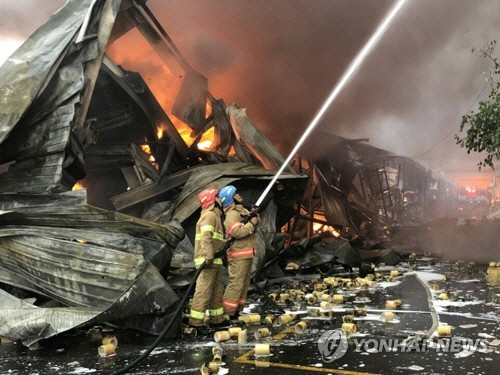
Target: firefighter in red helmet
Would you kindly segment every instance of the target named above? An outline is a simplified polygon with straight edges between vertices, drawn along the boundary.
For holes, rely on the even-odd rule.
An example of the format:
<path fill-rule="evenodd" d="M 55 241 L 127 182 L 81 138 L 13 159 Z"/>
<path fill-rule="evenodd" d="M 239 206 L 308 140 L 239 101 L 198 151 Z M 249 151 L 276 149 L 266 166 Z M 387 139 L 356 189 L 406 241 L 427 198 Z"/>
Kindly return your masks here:
<path fill-rule="evenodd" d="M 206 266 L 201 272 L 197 280 L 195 292 L 191 304 L 189 324 L 196 327 L 200 327 L 204 325 L 206 309 L 209 309 L 209 319 L 211 327 L 216 327 L 224 325 L 225 318 L 222 303 L 222 299 L 224 291 L 224 285 L 222 279 L 222 270 L 223 264 L 221 258 L 215 258 L 213 255 L 222 249 L 224 242 L 223 228 L 221 217 L 220 201 L 217 197 L 218 189 L 206 189 L 199 194 L 199 202 L 202 209 L 200 218 L 196 225 L 196 233 L 194 251 L 194 262 L 197 269 L 205 260 Z"/>

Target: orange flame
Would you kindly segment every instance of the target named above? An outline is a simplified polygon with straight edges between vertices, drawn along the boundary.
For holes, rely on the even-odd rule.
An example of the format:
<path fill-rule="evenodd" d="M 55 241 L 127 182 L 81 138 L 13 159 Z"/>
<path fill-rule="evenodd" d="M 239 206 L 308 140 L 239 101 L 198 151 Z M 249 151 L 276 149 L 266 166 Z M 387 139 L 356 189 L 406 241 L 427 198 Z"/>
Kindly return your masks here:
<path fill-rule="evenodd" d="M 158 170 L 159 168 L 158 164 L 156 162 L 155 158 L 152 153 L 150 146 L 147 144 L 142 144 L 144 145 L 140 145 L 142 151 L 148 156 L 148 160 L 152 163 L 154 167 Z"/>
<path fill-rule="evenodd" d="M 205 118 L 207 119 L 212 115 L 212 111 L 213 111 L 211 102 L 209 98 L 208 97 L 206 104 L 206 109 Z"/>
<path fill-rule="evenodd" d="M 125 69 L 139 72 L 148 85 L 156 99 L 170 119 L 189 148 L 192 144 L 195 138 L 191 136 L 192 130 L 187 124 L 175 117 L 172 113 L 172 109 L 182 81 L 175 76 L 139 32 L 135 28 L 108 46 L 106 51 L 111 58 L 119 65 L 123 66 Z M 199 149 L 206 150 L 210 150 L 214 142 L 214 131 L 209 129 L 197 145 Z M 207 99 L 205 109 L 205 118 L 209 118 L 213 112 L 212 104 L 209 97 Z M 165 131 L 164 127 L 157 127 L 157 139 L 161 139 Z M 149 64 L 144 64 L 136 58 L 138 54 L 147 60 Z M 135 45 L 133 49 L 128 48 L 131 45 Z M 151 154 L 143 149 L 149 156 Z"/>
<path fill-rule="evenodd" d="M 206 131 L 202 136 L 200 140 L 197 145 L 197 149 L 208 151 L 209 149 L 210 151 L 213 144 L 215 136 L 215 131 L 214 127 L 212 127 Z"/>
<path fill-rule="evenodd" d="M 84 189 L 85 187 L 82 182 L 79 182 L 79 181 L 72 187 L 72 191 Z"/>
<path fill-rule="evenodd" d="M 314 224 L 313 222 L 313 229 L 314 233 L 318 233 L 331 232 L 334 237 L 340 237 L 340 233 L 338 232 L 331 226 L 315 222 Z M 324 219 L 326 218 L 315 215 L 314 218 L 320 220 L 326 220 Z"/>

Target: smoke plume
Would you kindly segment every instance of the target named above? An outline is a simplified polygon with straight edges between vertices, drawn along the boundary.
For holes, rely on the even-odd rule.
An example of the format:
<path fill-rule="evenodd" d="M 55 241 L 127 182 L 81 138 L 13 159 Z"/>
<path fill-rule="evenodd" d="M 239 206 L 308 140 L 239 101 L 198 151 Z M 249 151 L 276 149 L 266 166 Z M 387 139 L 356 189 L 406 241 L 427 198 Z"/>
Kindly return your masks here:
<path fill-rule="evenodd" d="M 150 0 L 148 4 L 191 64 L 208 78 L 211 91 L 215 96 L 248 108 L 248 113 L 283 154 L 289 151 L 351 61 L 391 6 L 394 1 L 338 0 L 272 0 L 194 0 L 172 1 Z M 471 52 L 471 48 L 481 46 L 500 35 L 500 24 L 496 21 L 500 10 L 500 2 L 493 0 L 474 1 L 464 0 L 409 0 L 379 43 L 322 121 L 322 130 L 347 137 L 368 137 L 372 145 L 409 156 L 415 156 L 428 167 L 453 169 L 459 166 L 474 169 L 479 156 L 469 156 L 452 140 L 462 116 L 471 108 L 485 84 L 484 72 L 490 70 L 487 61 Z M 65 2 L 61 0 L 19 0 L 15 2 L 1 2 L 0 46 L 5 50 L 7 41 L 24 39 Z M 130 55 L 122 62 L 127 69 L 144 63 L 151 64 L 151 77 L 159 66 L 150 55 L 140 55 L 135 59 Z M 490 90 L 487 86 L 480 98 L 485 98 Z M 443 140 L 429 152 L 425 152 Z"/>

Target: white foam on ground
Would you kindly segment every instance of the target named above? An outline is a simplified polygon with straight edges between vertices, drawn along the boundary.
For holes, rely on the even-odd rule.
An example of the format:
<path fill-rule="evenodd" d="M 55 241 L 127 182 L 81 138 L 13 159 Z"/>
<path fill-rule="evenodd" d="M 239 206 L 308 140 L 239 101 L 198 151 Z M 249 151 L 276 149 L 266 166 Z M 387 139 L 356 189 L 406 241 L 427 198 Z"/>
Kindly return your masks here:
<path fill-rule="evenodd" d="M 473 352 L 475 351 L 465 350 L 454 354 L 454 357 L 457 358 L 464 358 L 469 356 L 475 353 Z"/>
<path fill-rule="evenodd" d="M 353 318 L 356 320 L 363 321 L 376 321 L 380 320 L 380 315 L 372 314 L 367 314 L 366 316 L 357 317 Z"/>
<path fill-rule="evenodd" d="M 483 280 L 477 279 L 470 279 L 468 280 L 458 280 L 457 283 L 478 283 L 482 281 Z"/>
<path fill-rule="evenodd" d="M 71 374 L 80 374 L 93 373 L 98 371 L 95 369 L 91 369 L 83 367 L 77 367 L 71 372 L 68 373 Z"/>
<path fill-rule="evenodd" d="M 433 303 L 435 308 L 438 313 L 445 312 L 445 308 L 448 307 L 462 307 L 470 305 L 475 305 L 480 304 L 483 302 L 481 301 L 459 301 L 439 300 L 434 300 Z"/>
<path fill-rule="evenodd" d="M 163 348 L 156 348 L 149 354 L 153 356 L 165 353 L 171 353 L 172 351 L 171 349 Z M 147 350 L 143 350 L 139 353 L 143 353 Z"/>
<path fill-rule="evenodd" d="M 396 281 L 392 282 L 377 282 L 376 285 L 377 286 L 382 289 L 384 289 L 396 286 L 402 283 L 400 282 L 402 281 Z"/>

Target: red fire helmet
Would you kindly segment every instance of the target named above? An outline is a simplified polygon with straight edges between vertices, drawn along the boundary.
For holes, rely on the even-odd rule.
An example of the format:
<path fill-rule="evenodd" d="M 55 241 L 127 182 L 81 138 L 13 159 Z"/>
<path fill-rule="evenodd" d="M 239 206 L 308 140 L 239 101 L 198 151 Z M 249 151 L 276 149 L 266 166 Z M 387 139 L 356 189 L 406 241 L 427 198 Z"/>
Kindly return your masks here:
<path fill-rule="evenodd" d="M 199 195 L 199 202 L 201 207 L 204 208 L 214 203 L 218 193 L 218 190 L 213 188 L 209 188 L 202 191 Z"/>

